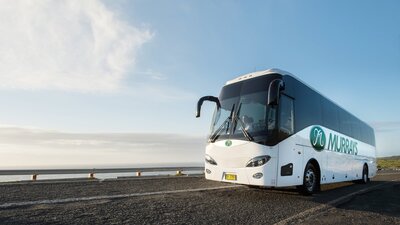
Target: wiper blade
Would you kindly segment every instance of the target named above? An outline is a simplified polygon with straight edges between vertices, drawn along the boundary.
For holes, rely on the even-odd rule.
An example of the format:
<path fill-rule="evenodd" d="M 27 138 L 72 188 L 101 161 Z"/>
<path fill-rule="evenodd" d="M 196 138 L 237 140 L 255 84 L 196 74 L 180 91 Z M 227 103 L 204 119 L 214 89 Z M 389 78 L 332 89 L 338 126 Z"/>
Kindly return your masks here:
<path fill-rule="evenodd" d="M 230 119 L 228 117 L 215 132 L 211 135 L 210 140 L 211 142 L 215 142 L 221 132 L 225 127 L 225 124 L 228 124 L 227 128 L 228 127 L 229 129 L 229 123 Z"/>
<path fill-rule="evenodd" d="M 245 131 L 245 125 L 241 119 L 236 117 L 235 116 L 236 123 L 240 122 L 239 123 L 241 127 L 241 129 L 240 129 L 246 138 L 250 141 L 254 141 L 254 139 L 246 129 Z"/>
<path fill-rule="evenodd" d="M 233 129 L 236 129 L 236 125 L 239 123 L 241 127 L 241 130 L 244 136 L 250 141 L 254 141 L 254 139 L 250 134 L 245 128 L 245 124 L 244 123 L 238 116 L 240 112 L 242 104 L 241 102 L 239 106 L 239 107 L 235 115 L 234 114 L 235 128 Z"/>
<path fill-rule="evenodd" d="M 232 109 L 230 115 L 221 125 L 211 136 L 210 139 L 211 142 L 215 142 L 221 132 L 225 127 L 225 125 L 227 125 L 226 130 L 227 133 L 229 129 L 229 121 L 233 120 L 232 119 L 234 109 L 235 105 L 236 104 L 233 104 Z"/>

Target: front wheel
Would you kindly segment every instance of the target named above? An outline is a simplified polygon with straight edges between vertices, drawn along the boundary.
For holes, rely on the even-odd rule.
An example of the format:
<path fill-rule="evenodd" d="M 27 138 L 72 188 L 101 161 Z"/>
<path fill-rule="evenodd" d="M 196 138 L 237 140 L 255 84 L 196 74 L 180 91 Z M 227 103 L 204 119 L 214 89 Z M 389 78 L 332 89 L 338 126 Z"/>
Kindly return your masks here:
<path fill-rule="evenodd" d="M 318 184 L 319 186 L 318 179 L 318 175 L 316 169 L 313 164 L 309 163 L 308 163 L 305 169 L 304 174 L 303 181 L 303 185 L 301 186 L 299 186 L 300 191 L 305 195 L 310 195 L 314 193 L 318 190 Z"/>

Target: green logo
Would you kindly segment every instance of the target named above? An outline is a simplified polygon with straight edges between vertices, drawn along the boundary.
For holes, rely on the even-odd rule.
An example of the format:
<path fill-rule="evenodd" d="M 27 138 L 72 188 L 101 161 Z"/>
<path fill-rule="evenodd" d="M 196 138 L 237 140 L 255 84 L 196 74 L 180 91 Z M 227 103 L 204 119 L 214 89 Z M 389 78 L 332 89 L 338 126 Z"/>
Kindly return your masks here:
<path fill-rule="evenodd" d="M 326 141 L 326 137 L 324 132 L 321 127 L 317 126 L 313 126 L 310 133 L 310 140 L 311 144 L 315 150 L 320 151 L 322 151 L 325 147 Z"/>
<path fill-rule="evenodd" d="M 228 147 L 232 145 L 232 141 L 231 140 L 227 140 L 225 143 L 226 146 Z"/>

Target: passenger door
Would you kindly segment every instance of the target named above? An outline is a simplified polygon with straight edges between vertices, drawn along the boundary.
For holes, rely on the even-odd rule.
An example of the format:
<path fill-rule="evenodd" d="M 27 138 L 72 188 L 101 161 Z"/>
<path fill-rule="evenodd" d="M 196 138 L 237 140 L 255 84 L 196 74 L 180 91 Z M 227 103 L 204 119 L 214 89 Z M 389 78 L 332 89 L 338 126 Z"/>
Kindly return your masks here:
<path fill-rule="evenodd" d="M 298 143 L 297 136 L 298 135 L 294 135 L 294 99 L 286 95 L 282 94 L 279 103 L 280 107 L 279 108 L 279 139 L 280 141 L 278 149 L 279 149 L 278 166 L 278 180 L 278 186 L 286 186 L 297 185 L 301 183 L 301 179 L 303 171 L 303 147 L 295 144 Z"/>

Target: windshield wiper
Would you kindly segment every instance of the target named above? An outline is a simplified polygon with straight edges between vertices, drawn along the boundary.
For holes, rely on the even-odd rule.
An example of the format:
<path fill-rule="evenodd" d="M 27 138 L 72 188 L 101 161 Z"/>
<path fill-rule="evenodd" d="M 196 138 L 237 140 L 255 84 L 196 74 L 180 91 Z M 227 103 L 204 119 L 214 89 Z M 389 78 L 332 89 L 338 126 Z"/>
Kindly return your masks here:
<path fill-rule="evenodd" d="M 233 113 L 235 105 L 234 103 L 231 110 L 230 116 L 226 119 L 225 120 L 217 130 L 211 135 L 210 140 L 211 142 L 215 142 L 221 132 L 225 127 L 226 123 L 227 124 L 226 131 L 227 133 L 229 129 L 229 121 L 231 121 L 233 116 Z"/>
<path fill-rule="evenodd" d="M 245 124 L 244 123 L 238 116 L 240 112 L 242 104 L 241 102 L 239 106 L 239 107 L 235 115 L 234 116 L 235 125 L 234 130 L 236 129 L 236 125 L 239 123 L 241 127 L 241 130 L 244 136 L 250 141 L 254 141 L 254 139 L 250 134 L 245 128 Z"/>
<path fill-rule="evenodd" d="M 239 123 L 241 127 L 241 129 L 240 129 L 245 137 L 250 141 L 254 141 L 254 139 L 246 129 L 245 131 L 245 125 L 241 119 L 240 118 L 236 118 L 235 120 L 237 124 L 239 121 Z"/>

